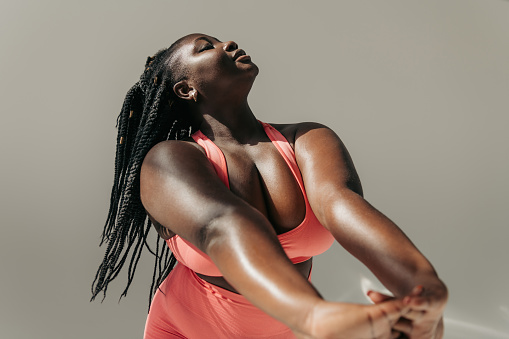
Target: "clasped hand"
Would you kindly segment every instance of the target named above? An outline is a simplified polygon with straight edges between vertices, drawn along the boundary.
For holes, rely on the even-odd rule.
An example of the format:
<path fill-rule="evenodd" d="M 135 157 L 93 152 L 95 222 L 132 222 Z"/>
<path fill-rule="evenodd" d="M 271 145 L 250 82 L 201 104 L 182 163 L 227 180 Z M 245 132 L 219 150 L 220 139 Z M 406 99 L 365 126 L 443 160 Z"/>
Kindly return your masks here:
<path fill-rule="evenodd" d="M 442 315 L 447 298 L 447 291 L 442 287 L 432 288 L 416 286 L 411 293 L 403 298 L 396 298 L 372 291 L 367 294 L 375 304 L 371 305 L 366 305 L 320 301 L 309 315 L 304 326 L 305 332 L 295 331 L 298 339 L 323 339 L 327 338 L 342 339 L 387 339 L 391 338 L 402 339 L 406 338 L 413 339 L 441 339 L 443 335 L 443 324 Z"/>
<path fill-rule="evenodd" d="M 447 299 L 447 292 L 443 286 L 422 288 L 422 286 L 416 286 L 409 295 L 403 298 L 403 302 L 409 309 L 396 321 L 392 327 L 393 338 L 428 339 L 441 339 L 443 336 L 443 319 L 442 315 Z M 368 291 L 368 296 L 376 305 L 393 300 L 396 298 L 372 291 Z"/>

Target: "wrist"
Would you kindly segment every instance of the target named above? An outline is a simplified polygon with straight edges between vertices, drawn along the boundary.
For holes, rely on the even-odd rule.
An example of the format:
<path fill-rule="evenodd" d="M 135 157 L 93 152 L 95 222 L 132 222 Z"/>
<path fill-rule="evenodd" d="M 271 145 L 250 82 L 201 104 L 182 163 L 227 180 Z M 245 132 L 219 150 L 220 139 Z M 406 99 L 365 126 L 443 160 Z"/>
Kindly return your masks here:
<path fill-rule="evenodd" d="M 322 299 L 317 299 L 314 303 L 310 304 L 303 314 L 303 318 L 296 324 L 295 328 L 291 328 L 297 333 L 300 333 L 305 335 L 314 337 L 313 335 L 316 331 L 315 332 L 316 322 L 316 318 L 320 316 L 320 311 L 328 302 Z"/>

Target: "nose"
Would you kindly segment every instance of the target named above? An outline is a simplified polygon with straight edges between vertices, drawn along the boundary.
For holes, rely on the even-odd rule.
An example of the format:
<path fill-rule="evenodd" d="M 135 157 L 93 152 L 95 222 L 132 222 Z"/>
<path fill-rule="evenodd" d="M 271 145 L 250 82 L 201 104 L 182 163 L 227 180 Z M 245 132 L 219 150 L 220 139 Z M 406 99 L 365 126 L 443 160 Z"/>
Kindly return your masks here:
<path fill-rule="evenodd" d="M 228 52 L 231 51 L 238 49 L 238 44 L 233 41 L 228 41 L 224 43 L 224 50 Z"/>

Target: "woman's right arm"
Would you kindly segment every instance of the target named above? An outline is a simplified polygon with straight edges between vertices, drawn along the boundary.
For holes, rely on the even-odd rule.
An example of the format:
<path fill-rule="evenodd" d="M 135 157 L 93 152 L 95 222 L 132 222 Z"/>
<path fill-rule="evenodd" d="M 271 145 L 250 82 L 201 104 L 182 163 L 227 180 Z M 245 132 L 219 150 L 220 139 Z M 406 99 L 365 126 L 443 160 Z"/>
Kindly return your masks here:
<path fill-rule="evenodd" d="M 407 309 L 401 299 L 370 306 L 325 302 L 314 288 L 295 268 L 284 252 L 270 223 L 263 214 L 235 195 L 219 180 L 207 158 L 195 144 L 182 141 L 165 141 L 153 147 L 144 160 L 141 171 L 140 184 L 141 199 L 145 208 L 157 222 L 192 243 L 209 256 L 229 283 L 252 303 L 263 311 L 286 324 L 303 338 L 366 336 L 376 338 L 389 338 L 391 327 Z"/>

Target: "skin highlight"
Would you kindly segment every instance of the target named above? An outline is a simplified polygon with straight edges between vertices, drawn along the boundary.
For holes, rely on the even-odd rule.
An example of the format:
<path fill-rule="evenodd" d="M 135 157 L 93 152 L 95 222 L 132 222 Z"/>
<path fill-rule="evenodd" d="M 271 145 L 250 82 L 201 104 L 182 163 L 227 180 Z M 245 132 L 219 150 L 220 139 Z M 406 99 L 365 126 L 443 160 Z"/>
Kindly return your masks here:
<path fill-rule="evenodd" d="M 305 215 L 304 199 L 298 185 L 288 167 L 268 138 L 249 106 L 247 97 L 260 70 L 234 41 L 223 42 L 204 34 L 192 34 L 179 40 L 179 46 L 170 63 L 180 65 L 181 76 L 171 87 L 172 94 L 186 110 L 189 120 L 221 149 L 227 161 L 230 189 L 226 188 L 216 175 L 202 148 L 189 138 L 162 141 L 150 148 L 143 160 L 140 175 L 140 200 L 148 216 L 161 238 L 168 239 L 176 234 L 195 245 L 210 257 L 224 277 L 199 276 L 210 283 L 243 295 L 253 304 L 290 327 L 298 338 L 441 338 L 443 333 L 442 313 L 447 300 L 447 290 L 431 265 L 397 226 L 363 198 L 362 186 L 348 151 L 337 135 L 327 127 L 316 123 L 272 124 L 288 141 L 295 151 L 296 160 L 302 174 L 309 202 L 320 223 L 330 231 L 341 245 L 368 267 L 396 297 L 370 293 L 374 306 L 325 301 L 307 279 L 311 268 L 311 260 L 293 265 L 282 249 L 276 236 L 298 227 Z M 172 192 L 183 192 L 177 200 Z"/>

